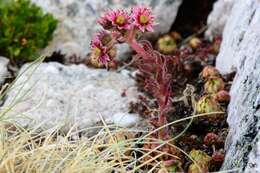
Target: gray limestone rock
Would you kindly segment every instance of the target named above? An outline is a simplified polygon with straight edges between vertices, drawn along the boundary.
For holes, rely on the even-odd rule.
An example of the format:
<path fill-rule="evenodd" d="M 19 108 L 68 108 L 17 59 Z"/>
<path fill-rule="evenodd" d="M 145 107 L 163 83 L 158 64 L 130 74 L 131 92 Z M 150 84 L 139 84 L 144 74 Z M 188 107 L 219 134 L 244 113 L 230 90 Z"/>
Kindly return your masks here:
<path fill-rule="evenodd" d="M 209 15 L 208 18 L 207 22 L 208 28 L 205 34 L 205 35 L 208 39 L 212 39 L 214 36 L 218 36 L 222 35 L 225 25 L 229 17 L 235 0 L 218 0 L 218 1 L 214 3 L 213 10 Z"/>
<path fill-rule="evenodd" d="M 218 56 L 216 65 L 220 72 L 224 74 L 236 71 L 236 75 L 231 88 L 231 101 L 228 110 L 228 123 L 230 127 L 229 134 L 227 138 L 225 147 L 226 151 L 226 157 L 222 168 L 223 170 L 238 169 L 236 172 L 256 173 L 260 171 L 260 144 L 259 140 L 260 136 L 260 4 L 259 0 L 238 0 L 234 2 L 232 10 L 225 26 L 221 48 Z"/>
<path fill-rule="evenodd" d="M 32 127 L 41 124 L 43 129 L 48 129 L 60 125 L 64 126 L 64 131 L 66 131 L 74 126 L 80 129 L 91 127 L 100 122 L 102 117 L 106 123 L 112 123 L 124 127 L 133 127 L 142 120 L 138 115 L 128 113 L 128 106 L 131 101 L 136 101 L 138 93 L 135 85 L 135 81 L 127 75 L 110 71 L 91 69 L 83 65 L 76 65 L 66 66 L 56 63 L 43 63 L 39 65 L 31 65 L 27 64 L 23 66 L 19 73 L 21 75 L 12 87 L 11 91 L 7 94 L 7 98 L 1 111 L 11 108 L 5 116 L 12 118 L 24 127 Z M 127 93 L 125 97 L 121 95 L 123 92 Z"/>
<path fill-rule="evenodd" d="M 3 83 L 8 76 L 9 72 L 8 71 L 7 65 L 9 64 L 9 60 L 7 58 L 3 57 L 0 56 L 0 85 L 3 84 Z"/>

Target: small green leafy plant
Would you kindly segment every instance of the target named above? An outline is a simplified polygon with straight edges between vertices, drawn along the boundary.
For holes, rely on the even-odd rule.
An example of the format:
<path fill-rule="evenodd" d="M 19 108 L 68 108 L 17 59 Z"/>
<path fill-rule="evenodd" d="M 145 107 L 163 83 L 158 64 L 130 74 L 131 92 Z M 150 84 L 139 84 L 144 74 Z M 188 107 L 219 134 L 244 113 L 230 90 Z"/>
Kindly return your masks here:
<path fill-rule="evenodd" d="M 47 46 L 48 41 L 52 39 L 52 35 L 57 25 L 58 21 L 50 14 L 44 14 L 40 8 L 33 4 L 31 4 L 29 0 L 0 0 L 0 55 L 6 56 L 10 58 L 14 62 L 22 62 L 35 60 L 37 57 L 37 52 L 38 50 Z"/>

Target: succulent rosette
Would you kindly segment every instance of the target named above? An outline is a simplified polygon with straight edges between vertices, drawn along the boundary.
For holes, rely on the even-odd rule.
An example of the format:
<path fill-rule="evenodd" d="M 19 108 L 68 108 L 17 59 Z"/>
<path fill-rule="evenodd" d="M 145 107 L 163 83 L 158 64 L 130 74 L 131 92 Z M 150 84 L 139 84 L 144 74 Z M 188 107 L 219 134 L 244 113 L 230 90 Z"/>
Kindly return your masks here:
<path fill-rule="evenodd" d="M 177 46 L 175 40 L 170 36 L 168 35 L 166 35 L 164 36 L 157 41 L 157 45 L 159 52 L 163 53 L 164 54 L 172 54 L 177 48 Z"/>
<path fill-rule="evenodd" d="M 204 85 L 205 92 L 207 93 L 214 94 L 218 92 L 219 91 L 224 90 L 225 86 L 225 83 L 222 78 L 218 77 L 210 77 Z"/>
<path fill-rule="evenodd" d="M 220 75 L 219 71 L 214 67 L 209 65 L 205 67 L 204 68 L 202 72 L 201 71 L 201 76 L 205 79 L 207 79 L 211 77 L 219 77 Z"/>
<path fill-rule="evenodd" d="M 196 162 L 196 164 L 194 163 L 189 166 L 188 173 L 193 173 L 208 172 L 210 164 L 210 162 L 212 159 L 208 154 L 203 151 L 199 150 L 194 150 L 194 149 L 190 152 L 189 156 Z"/>
<path fill-rule="evenodd" d="M 201 97 L 197 103 L 196 105 L 196 109 L 197 113 L 207 113 L 216 112 L 220 112 L 221 110 L 219 103 L 213 99 L 213 97 L 209 95 L 204 95 L 206 96 Z"/>
<path fill-rule="evenodd" d="M 206 136 L 205 136 L 203 141 L 205 142 L 203 143 L 209 146 L 217 142 L 219 137 L 219 136 L 212 132 L 208 133 L 207 132 Z"/>

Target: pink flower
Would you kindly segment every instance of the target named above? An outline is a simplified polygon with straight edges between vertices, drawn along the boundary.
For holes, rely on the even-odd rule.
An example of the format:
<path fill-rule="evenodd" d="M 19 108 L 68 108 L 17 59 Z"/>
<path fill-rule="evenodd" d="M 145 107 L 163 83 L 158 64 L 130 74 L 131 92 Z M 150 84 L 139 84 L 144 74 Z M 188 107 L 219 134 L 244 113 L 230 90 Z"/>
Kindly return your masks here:
<path fill-rule="evenodd" d="M 101 34 L 103 34 L 105 33 L 101 33 L 103 32 L 101 31 L 97 33 L 96 33 L 91 43 L 91 47 L 94 54 L 94 56 L 96 56 L 99 60 L 101 63 L 106 64 L 110 61 L 110 57 L 108 53 L 108 48 L 105 46 L 103 44 L 101 40 Z"/>
<path fill-rule="evenodd" d="M 132 8 L 132 17 L 134 21 L 134 25 L 138 28 L 143 32 L 145 32 L 145 30 L 149 31 L 153 31 L 154 21 L 154 16 L 153 16 L 150 8 L 143 6 L 136 6 Z"/>
<path fill-rule="evenodd" d="M 112 25 L 116 27 L 120 30 L 125 29 L 130 29 L 130 22 L 131 18 L 127 12 L 123 10 L 114 10 L 116 11 L 112 11 L 107 14 L 107 19 L 112 22 Z"/>

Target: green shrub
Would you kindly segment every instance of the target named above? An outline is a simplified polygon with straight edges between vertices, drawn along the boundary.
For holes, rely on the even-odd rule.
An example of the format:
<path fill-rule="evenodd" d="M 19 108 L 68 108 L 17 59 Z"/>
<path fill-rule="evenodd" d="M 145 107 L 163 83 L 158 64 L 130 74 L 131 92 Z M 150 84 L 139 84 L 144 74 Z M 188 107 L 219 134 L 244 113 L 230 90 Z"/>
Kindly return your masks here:
<path fill-rule="evenodd" d="M 12 60 L 16 62 L 20 62 L 31 61 L 37 58 L 37 54 L 38 50 L 47 46 L 48 42 L 52 39 L 52 35 L 57 25 L 58 21 L 54 19 L 52 15 L 48 14 L 44 14 L 40 8 L 35 5 L 30 3 L 29 0 L 0 0 L 0 54 L 8 57 Z"/>

